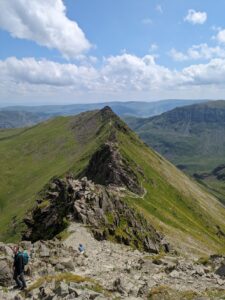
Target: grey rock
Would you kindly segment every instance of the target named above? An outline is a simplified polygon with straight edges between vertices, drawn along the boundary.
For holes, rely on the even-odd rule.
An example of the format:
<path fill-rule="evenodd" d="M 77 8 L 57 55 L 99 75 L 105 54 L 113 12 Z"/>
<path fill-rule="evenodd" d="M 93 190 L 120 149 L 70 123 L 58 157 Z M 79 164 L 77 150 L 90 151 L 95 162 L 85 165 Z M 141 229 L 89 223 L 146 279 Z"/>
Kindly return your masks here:
<path fill-rule="evenodd" d="M 59 262 L 60 260 L 60 268 L 61 266 L 65 269 L 69 271 L 74 271 L 74 264 L 72 258 L 68 257 L 70 258 L 66 258 L 65 260 L 65 257 L 62 261 L 60 258 Z M 57 265 L 58 267 L 58 264 Z"/>
<path fill-rule="evenodd" d="M 195 273 L 200 276 L 203 276 L 205 274 L 204 269 L 203 267 L 199 266 L 197 266 L 196 269 Z"/>
<path fill-rule="evenodd" d="M 12 265 L 11 267 L 9 263 L 6 259 L 4 260 L 0 260 L 0 286 L 2 286 L 6 287 L 12 284 L 13 280 L 12 269 Z"/>
<path fill-rule="evenodd" d="M 59 296 L 63 297 L 69 294 L 69 289 L 68 285 L 64 282 L 60 282 L 59 286 L 57 286 L 59 287 L 55 289 L 55 293 Z"/>
<path fill-rule="evenodd" d="M 48 248 L 46 246 L 42 245 L 40 253 L 40 257 L 50 257 L 50 252 Z"/>
<path fill-rule="evenodd" d="M 161 246 L 162 237 L 144 217 L 119 197 L 111 187 L 112 182 L 108 182 L 105 186 L 95 184 L 83 177 L 80 181 L 74 180 L 71 178 L 60 179 L 56 178 L 52 182 L 59 193 L 54 198 L 50 197 L 51 189 L 44 192 L 43 199 L 47 199 L 50 204 L 40 210 L 40 206 L 35 207 L 31 213 L 31 215 L 24 220 L 28 228 L 24 236 L 27 239 L 34 241 L 38 239 L 43 240 L 48 240 L 52 238 L 64 228 L 65 218 L 69 218 L 89 226 L 96 239 L 100 240 L 113 239 L 120 243 L 127 245 L 133 244 L 138 248 L 145 249 L 145 251 L 153 253 L 158 253 Z M 137 183 L 128 170 L 124 170 L 125 166 L 121 166 L 118 159 L 119 153 L 113 146 L 107 145 L 103 151 L 109 151 L 112 161 L 112 180 L 123 179 L 122 186 L 126 186 L 133 191 L 135 190 L 140 192 L 142 188 Z M 40 245 L 40 257 L 50 257 L 50 252 L 45 249 L 44 245 Z M 120 234 L 117 229 L 125 218 L 127 225 L 122 230 Z M 86 173 L 98 171 L 90 161 L 90 168 Z M 75 187 L 77 191 L 71 194 Z M 128 178 L 124 177 L 127 171 Z M 100 158 L 96 155 L 96 159 Z"/>
<path fill-rule="evenodd" d="M 221 277 L 225 277 L 225 260 L 221 265 L 216 271 L 215 274 L 219 275 Z"/>
<path fill-rule="evenodd" d="M 125 289 L 124 286 L 123 286 L 120 278 L 117 278 L 113 283 L 113 290 L 119 292 L 120 294 L 124 294 L 125 293 Z"/>
<path fill-rule="evenodd" d="M 171 276 L 169 277 L 175 278 L 179 278 L 180 277 L 180 273 L 177 271 L 176 270 L 172 271 L 169 275 Z"/>

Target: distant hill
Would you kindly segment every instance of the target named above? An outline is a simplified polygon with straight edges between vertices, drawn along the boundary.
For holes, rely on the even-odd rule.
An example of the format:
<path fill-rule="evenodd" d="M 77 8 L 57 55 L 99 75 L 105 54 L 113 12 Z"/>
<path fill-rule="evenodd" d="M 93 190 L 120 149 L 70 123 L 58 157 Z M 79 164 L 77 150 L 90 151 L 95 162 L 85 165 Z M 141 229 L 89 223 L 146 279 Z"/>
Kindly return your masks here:
<path fill-rule="evenodd" d="M 180 168 L 191 175 L 198 173 L 210 173 L 218 166 L 225 163 L 225 101 L 211 101 L 206 103 L 196 104 L 184 107 L 179 107 L 155 117 L 142 119 L 138 118 L 126 118 L 128 125 L 139 134 L 140 137 L 150 146 L 166 157 Z M 217 195 L 225 202 L 224 182 L 219 182 L 214 178 L 207 176 L 207 186 L 211 186 L 213 192 L 217 191 Z M 197 176 L 200 181 L 201 176 Z M 202 180 L 206 180 L 203 175 Z M 210 178 L 213 179 L 210 183 Z M 219 195 L 218 193 L 219 186 Z"/>
<path fill-rule="evenodd" d="M 176 107 L 193 104 L 195 103 L 204 102 L 204 100 L 174 100 L 166 100 L 150 102 L 136 101 L 121 102 L 93 103 L 82 104 L 62 105 L 55 105 L 33 106 L 12 106 L 0 109 L 3 110 L 12 111 L 22 111 L 36 113 L 42 113 L 49 114 L 53 116 L 60 115 L 73 115 L 90 110 L 101 109 L 107 105 L 111 107 L 116 114 L 120 116 L 124 116 L 128 115 L 140 117 L 147 117 L 156 115 L 172 109 Z"/>
<path fill-rule="evenodd" d="M 31 126 L 40 122 L 48 118 L 50 117 L 46 114 L 42 113 L 35 113 L 23 111 L 10 111 L 5 110 L 1 111 L 0 109 L 0 128 L 17 128 L 22 127 Z"/>
<path fill-rule="evenodd" d="M 8 241 L 17 240 L 24 229 L 22 221 L 28 210 L 34 206 L 35 200 L 45 196 L 37 193 L 50 187 L 55 188 L 56 184 L 49 184 L 51 178 L 56 176 L 61 177 L 73 175 L 76 179 L 86 176 L 96 184 L 111 187 L 124 203 L 138 212 L 158 231 L 163 233 L 175 248 L 185 253 L 213 253 L 221 251 L 224 246 L 224 239 L 221 233 L 225 232 L 225 209 L 218 200 L 205 191 L 201 187 L 157 153 L 152 150 L 139 139 L 137 135 L 128 128 L 126 124 L 113 113 L 109 107 L 100 110 L 83 113 L 73 117 L 59 117 L 25 129 L 13 129 L 0 131 L 0 240 Z M 129 225 L 124 217 L 119 223 L 120 229 L 118 233 L 123 241 L 129 236 Z M 48 198 L 44 198 L 44 202 L 38 202 L 35 212 L 50 213 Z M 63 201 L 69 201 L 66 195 L 72 193 L 69 188 L 66 193 L 52 193 L 47 190 L 47 197 L 53 197 L 57 195 Z M 106 217 L 113 225 L 114 220 L 113 215 L 109 213 Z M 94 223 L 93 212 L 100 214 L 102 210 L 92 210 L 90 217 Z M 57 181 L 63 190 L 66 185 Z M 112 227 L 109 234 L 116 234 Z M 123 188 L 118 195 L 118 187 Z M 113 201 L 119 203 L 114 196 Z M 95 201 L 102 205 L 96 197 Z M 144 234 L 139 229 L 138 234 Z M 32 220 L 28 222 L 32 226 Z"/>

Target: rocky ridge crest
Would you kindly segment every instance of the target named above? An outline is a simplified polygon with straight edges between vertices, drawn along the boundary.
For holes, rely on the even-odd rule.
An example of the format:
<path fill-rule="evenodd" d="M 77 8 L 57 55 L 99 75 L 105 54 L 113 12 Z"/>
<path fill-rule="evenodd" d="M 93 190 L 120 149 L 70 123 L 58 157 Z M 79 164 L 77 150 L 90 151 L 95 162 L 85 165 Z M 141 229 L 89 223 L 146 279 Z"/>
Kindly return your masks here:
<path fill-rule="evenodd" d="M 124 193 L 124 189 L 108 187 L 96 184 L 86 178 L 79 180 L 72 177 L 68 177 L 64 179 L 57 178 L 52 181 L 41 199 L 37 200 L 37 205 L 31 213 L 24 220 L 28 228 L 22 239 L 34 241 L 53 238 L 68 226 L 68 222 L 78 222 L 88 226 L 97 240 L 111 240 L 143 250 L 153 253 L 157 253 L 161 250 L 169 250 L 169 246 L 158 232 L 146 221 L 144 217 L 128 205 L 120 193 Z"/>

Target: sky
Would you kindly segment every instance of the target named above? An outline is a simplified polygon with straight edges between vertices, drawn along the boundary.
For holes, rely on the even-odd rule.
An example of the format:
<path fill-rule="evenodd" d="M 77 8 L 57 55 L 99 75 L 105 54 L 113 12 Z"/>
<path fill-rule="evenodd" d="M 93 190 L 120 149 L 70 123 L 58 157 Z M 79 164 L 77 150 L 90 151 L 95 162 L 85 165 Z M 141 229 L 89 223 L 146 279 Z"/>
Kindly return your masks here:
<path fill-rule="evenodd" d="M 13 105 L 30 105 L 82 103 L 116 101 L 153 101 L 163 99 L 225 99 L 225 0 L 213 1 L 197 0 L 48 0 L 0 0 L 0 106 Z"/>

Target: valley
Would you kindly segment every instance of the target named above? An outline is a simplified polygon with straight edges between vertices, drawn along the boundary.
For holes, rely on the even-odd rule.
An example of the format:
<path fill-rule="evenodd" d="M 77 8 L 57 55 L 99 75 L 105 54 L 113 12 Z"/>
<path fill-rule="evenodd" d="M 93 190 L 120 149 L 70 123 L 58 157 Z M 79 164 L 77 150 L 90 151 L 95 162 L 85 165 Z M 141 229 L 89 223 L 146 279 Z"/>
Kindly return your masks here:
<path fill-rule="evenodd" d="M 225 146 L 225 101 L 220 100 L 201 104 L 197 104 L 179 108 L 172 110 L 155 117 L 142 119 L 130 118 L 125 118 L 128 125 L 150 146 L 168 159 L 186 173 L 192 176 L 205 186 L 225 204 L 224 182 L 222 177 L 218 178 L 211 176 L 206 177 L 197 174 L 212 173 L 210 172 L 224 164 Z"/>

